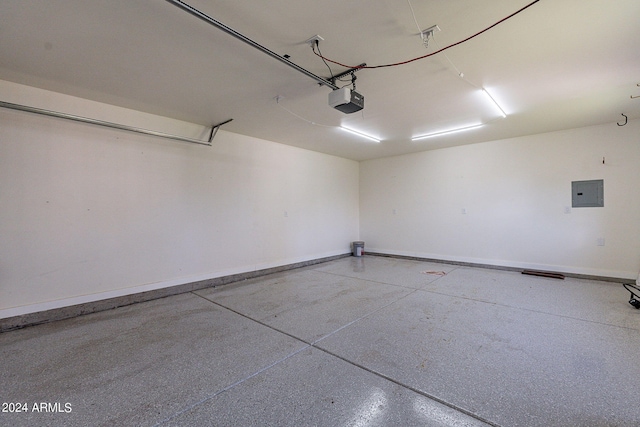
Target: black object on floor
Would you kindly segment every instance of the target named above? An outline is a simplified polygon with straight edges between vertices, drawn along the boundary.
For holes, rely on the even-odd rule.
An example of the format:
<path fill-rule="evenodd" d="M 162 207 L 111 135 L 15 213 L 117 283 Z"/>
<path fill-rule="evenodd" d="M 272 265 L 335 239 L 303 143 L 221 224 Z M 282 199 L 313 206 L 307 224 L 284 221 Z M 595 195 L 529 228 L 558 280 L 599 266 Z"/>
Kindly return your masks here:
<path fill-rule="evenodd" d="M 640 287 L 637 286 L 632 284 L 623 284 L 626 290 L 627 290 L 631 293 L 629 302 L 634 308 L 639 309 L 640 309 L 640 295 L 639 295 L 634 292 L 640 292 Z"/>
<path fill-rule="evenodd" d="M 562 274 L 558 273 L 541 271 L 531 270 L 523 270 L 521 274 L 536 276 L 551 278 L 559 279 L 564 280 L 565 276 Z"/>

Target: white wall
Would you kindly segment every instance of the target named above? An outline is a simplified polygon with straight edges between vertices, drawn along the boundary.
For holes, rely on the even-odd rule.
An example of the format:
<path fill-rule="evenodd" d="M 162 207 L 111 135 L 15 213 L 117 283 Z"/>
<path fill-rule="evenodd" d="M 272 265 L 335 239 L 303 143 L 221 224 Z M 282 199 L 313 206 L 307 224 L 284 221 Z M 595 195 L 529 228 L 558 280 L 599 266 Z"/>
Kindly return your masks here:
<path fill-rule="evenodd" d="M 365 239 L 367 250 L 403 255 L 636 279 L 640 266 L 640 120 L 622 127 L 613 124 L 419 153 L 359 163 L 220 130 L 212 147 L 194 145 L 0 108 L 0 318 L 232 274 L 346 253 L 352 240 Z M 192 137 L 206 137 L 207 129 L 195 125 L 0 81 L 0 100 L 72 113 Z M 571 180 L 605 179 L 605 208 L 569 209 Z M 596 246 L 599 237 L 605 238 L 605 246 Z"/>
<path fill-rule="evenodd" d="M 408 155 L 362 162 L 360 166 L 360 236 L 369 251 L 458 261 L 636 279 L 640 265 L 640 121 L 635 120 L 622 127 L 612 124 L 431 151 Z M 571 180 L 604 179 L 605 208 L 573 208 L 566 214 L 564 209 L 571 206 Z M 605 238 L 605 246 L 596 245 L 599 238 Z"/>
<path fill-rule="evenodd" d="M 223 131 L 219 131 L 211 148 L 0 108 L 0 318 L 226 275 L 347 253 L 351 241 L 358 239 L 358 166 L 356 162 Z M 0 81 L 0 100 L 60 111 L 193 137 L 203 137 L 207 130 L 195 125 Z"/>

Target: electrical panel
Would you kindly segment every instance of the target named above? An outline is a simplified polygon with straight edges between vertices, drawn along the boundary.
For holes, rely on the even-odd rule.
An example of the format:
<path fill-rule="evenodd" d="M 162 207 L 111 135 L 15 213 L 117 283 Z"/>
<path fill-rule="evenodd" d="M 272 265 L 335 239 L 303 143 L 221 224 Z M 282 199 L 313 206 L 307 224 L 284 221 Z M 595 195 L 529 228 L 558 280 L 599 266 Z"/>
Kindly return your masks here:
<path fill-rule="evenodd" d="M 589 180 L 587 181 L 572 181 L 572 207 L 576 208 L 583 207 L 604 207 L 604 180 Z"/>

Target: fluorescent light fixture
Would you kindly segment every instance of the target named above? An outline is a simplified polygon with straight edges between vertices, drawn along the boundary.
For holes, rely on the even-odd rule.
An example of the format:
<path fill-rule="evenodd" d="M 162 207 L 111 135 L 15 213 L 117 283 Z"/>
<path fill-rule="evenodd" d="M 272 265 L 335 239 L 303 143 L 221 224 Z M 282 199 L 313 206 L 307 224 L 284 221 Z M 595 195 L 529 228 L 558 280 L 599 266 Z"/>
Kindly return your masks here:
<path fill-rule="evenodd" d="M 465 131 L 477 128 L 484 126 L 484 124 L 479 124 L 475 125 L 443 131 L 418 136 L 412 137 L 412 141 L 415 141 L 428 138 L 459 132 Z"/>
<path fill-rule="evenodd" d="M 489 98 L 498 109 L 500 112 L 503 118 L 507 118 L 507 114 L 505 112 L 496 101 L 488 92 L 486 89 L 482 88 L 483 93 Z"/>
<path fill-rule="evenodd" d="M 370 140 L 378 143 L 382 141 L 381 140 L 372 136 L 347 128 L 342 126 L 338 127 L 345 131 Z"/>

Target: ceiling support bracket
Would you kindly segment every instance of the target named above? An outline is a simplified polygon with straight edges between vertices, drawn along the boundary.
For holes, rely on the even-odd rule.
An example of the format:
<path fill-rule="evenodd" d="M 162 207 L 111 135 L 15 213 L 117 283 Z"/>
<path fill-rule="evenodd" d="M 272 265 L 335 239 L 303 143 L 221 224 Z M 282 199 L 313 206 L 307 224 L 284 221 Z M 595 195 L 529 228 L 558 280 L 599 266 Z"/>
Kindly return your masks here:
<path fill-rule="evenodd" d="M 232 121 L 234 119 L 229 119 L 216 125 L 212 126 L 208 141 L 210 146 L 214 138 L 217 133 L 218 129 L 223 125 L 228 123 Z"/>

